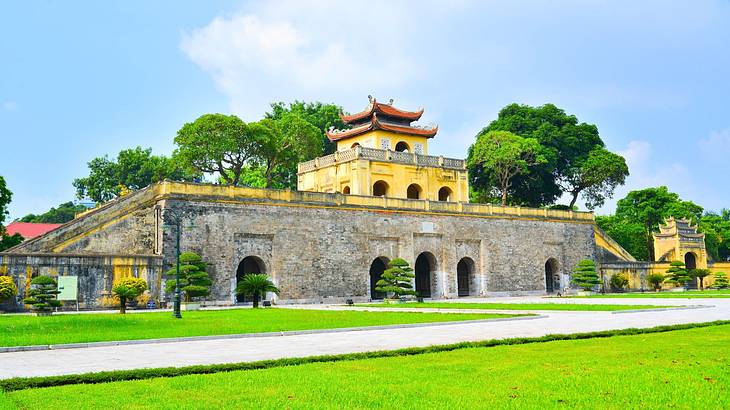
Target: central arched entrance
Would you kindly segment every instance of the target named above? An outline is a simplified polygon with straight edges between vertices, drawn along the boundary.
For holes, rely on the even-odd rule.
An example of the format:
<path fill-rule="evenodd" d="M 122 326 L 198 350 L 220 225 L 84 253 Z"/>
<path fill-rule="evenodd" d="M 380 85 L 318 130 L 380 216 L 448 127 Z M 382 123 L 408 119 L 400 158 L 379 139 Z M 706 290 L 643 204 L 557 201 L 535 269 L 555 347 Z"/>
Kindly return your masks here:
<path fill-rule="evenodd" d="M 380 257 L 373 260 L 371 264 L 369 272 L 370 282 L 370 295 L 372 300 L 380 299 L 384 299 L 386 296 L 385 292 L 376 291 L 376 285 L 378 281 L 382 278 L 382 275 L 386 268 L 388 263 L 387 259 L 383 257 Z"/>
<path fill-rule="evenodd" d="M 432 297 L 432 275 L 436 269 L 436 258 L 429 252 L 424 252 L 419 254 L 416 260 L 415 267 L 415 289 L 418 297 L 428 298 Z"/>
<path fill-rule="evenodd" d="M 247 274 L 256 274 L 265 273 L 265 266 L 262 260 L 255 256 L 247 256 L 239 263 L 236 274 L 236 286 Z M 236 302 L 241 303 L 252 302 L 253 298 L 240 295 L 236 295 Z"/>
<path fill-rule="evenodd" d="M 546 293 L 553 293 L 560 290 L 560 286 L 558 274 L 558 263 L 555 258 L 551 258 L 546 261 L 545 266 L 545 277 Z"/>
<path fill-rule="evenodd" d="M 457 284 L 458 296 L 461 297 L 470 296 L 475 291 L 473 282 L 474 274 L 474 263 L 472 259 L 464 256 L 457 264 Z"/>
<path fill-rule="evenodd" d="M 689 252 L 685 254 L 685 268 L 689 274 L 691 279 L 687 282 L 686 287 L 688 289 L 697 289 L 697 279 L 693 275 L 693 270 L 697 268 L 697 260 L 696 256 L 693 252 Z"/>

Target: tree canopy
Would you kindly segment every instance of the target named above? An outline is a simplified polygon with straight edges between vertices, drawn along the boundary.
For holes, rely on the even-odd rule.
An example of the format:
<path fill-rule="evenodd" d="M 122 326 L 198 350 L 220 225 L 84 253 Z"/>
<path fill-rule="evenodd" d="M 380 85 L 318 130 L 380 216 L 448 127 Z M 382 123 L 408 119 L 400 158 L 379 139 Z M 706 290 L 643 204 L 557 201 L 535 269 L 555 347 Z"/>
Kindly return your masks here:
<path fill-rule="evenodd" d="M 348 127 L 341 119 L 339 115 L 342 111 L 341 107 L 334 104 L 327 104 L 319 102 L 311 102 L 295 101 L 287 105 L 283 102 L 271 103 L 271 110 L 265 114 L 265 118 L 277 120 L 282 118 L 288 114 L 296 114 L 306 121 L 319 129 L 322 142 L 323 155 L 332 154 L 336 149 L 336 143 L 330 141 L 326 136 L 326 131 L 333 127 L 337 129 L 344 129 Z"/>
<path fill-rule="evenodd" d="M 625 162 L 620 156 L 607 151 L 595 125 L 578 122 L 577 118 L 552 104 L 534 107 L 528 105 L 510 104 L 500 111 L 497 119 L 479 132 L 476 138 L 493 131 L 507 131 L 525 138 L 531 138 L 537 140 L 544 161 L 529 167 L 529 172 L 522 173 L 514 177 L 508 193 L 511 203 L 536 207 L 553 204 L 564 193 L 570 193 L 573 206 L 578 195 L 582 195 L 589 209 L 601 205 L 605 199 L 611 197 L 616 186 L 622 184 L 628 172 Z M 495 180 L 485 175 L 486 169 L 472 164 L 469 169 L 472 187 L 477 200 L 488 201 L 495 199 L 489 194 L 494 188 Z"/>
<path fill-rule="evenodd" d="M 12 199 L 12 193 L 7 187 L 4 177 L 0 176 L 0 236 L 3 236 L 5 233 L 4 221 L 8 214 L 8 207 Z"/>
<path fill-rule="evenodd" d="M 57 208 L 53 207 L 48 211 L 42 214 L 36 215 L 31 213 L 24 216 L 18 220 L 19 222 L 40 223 L 65 223 L 74 219 L 75 215 L 88 209 L 87 207 L 81 204 L 75 205 L 71 202 L 61 203 Z"/>
<path fill-rule="evenodd" d="M 78 198 L 88 197 L 96 202 L 105 202 L 121 194 L 124 189 L 134 190 L 143 188 L 153 183 L 168 179 L 178 181 L 192 181 L 200 178 L 200 174 L 183 165 L 178 158 L 152 155 L 151 148 L 144 149 L 139 147 L 120 151 L 116 159 L 111 159 L 106 156 L 94 158 L 88 164 L 90 174 L 86 177 L 74 179 L 73 184 L 77 191 Z"/>

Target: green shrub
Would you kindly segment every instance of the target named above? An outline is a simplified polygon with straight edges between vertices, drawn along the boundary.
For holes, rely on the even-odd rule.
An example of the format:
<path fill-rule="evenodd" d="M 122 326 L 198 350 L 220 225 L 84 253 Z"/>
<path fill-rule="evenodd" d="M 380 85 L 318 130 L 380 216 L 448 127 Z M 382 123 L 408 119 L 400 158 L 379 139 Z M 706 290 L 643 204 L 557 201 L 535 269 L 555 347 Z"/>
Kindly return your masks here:
<path fill-rule="evenodd" d="M 675 284 L 677 286 L 682 286 L 691 280 L 690 276 L 688 272 L 685 268 L 685 264 L 680 261 L 674 261 L 670 263 L 670 267 L 666 272 L 665 281 L 671 283 Z"/>
<path fill-rule="evenodd" d="M 24 299 L 24 303 L 30 306 L 32 310 L 38 313 L 52 313 L 53 308 L 61 306 L 61 302 L 56 299 L 60 291 L 57 290 L 57 284 L 56 280 L 49 276 L 39 276 L 32 279 L 30 283 L 30 288 L 27 293 L 27 297 Z"/>
<path fill-rule="evenodd" d="M 704 278 L 710 275 L 711 271 L 708 269 L 693 269 L 690 273 L 692 279 L 690 280 L 694 280 L 694 278 L 698 278 L 700 282 L 700 290 L 704 290 Z"/>
<path fill-rule="evenodd" d="M 375 290 L 377 291 L 392 294 L 393 299 L 397 299 L 404 295 L 416 295 L 411 282 L 415 275 L 408 262 L 401 258 L 396 258 L 388 263 L 389 268 L 384 271 L 380 279 L 376 284 Z"/>
<path fill-rule="evenodd" d="M 184 295 L 184 301 L 189 302 L 195 298 L 202 297 L 209 295 L 212 283 L 206 270 L 207 263 L 202 261 L 200 256 L 191 252 L 185 252 L 180 255 L 180 288 Z M 166 282 L 166 290 L 170 293 L 174 291 L 176 282 L 176 268 L 174 267 L 166 273 L 168 278 Z"/>
<path fill-rule="evenodd" d="M 12 277 L 8 276 L 0 276 L 0 302 L 13 298 L 17 295 L 18 291 L 17 287 L 13 281 Z"/>
<path fill-rule="evenodd" d="M 243 277 L 243 279 L 238 283 L 235 291 L 237 295 L 249 296 L 253 296 L 253 307 L 258 308 L 259 301 L 260 297 L 268 292 L 272 292 L 278 295 L 280 291 L 269 278 L 266 274 L 248 274 Z"/>
<path fill-rule="evenodd" d="M 661 274 L 657 273 L 652 273 L 647 276 L 647 281 L 652 288 L 657 291 L 660 290 L 665 280 L 665 276 Z"/>
<path fill-rule="evenodd" d="M 143 278 L 130 277 L 123 278 L 113 284 L 112 291 L 113 295 L 117 297 L 120 301 L 120 313 L 125 315 L 127 301 L 136 299 L 140 295 L 147 289 L 147 283 Z"/>
<path fill-rule="evenodd" d="M 713 287 L 717 289 L 725 289 L 729 287 L 730 287 L 730 284 L 726 275 L 724 272 L 718 272 L 714 274 L 714 280 Z"/>
<path fill-rule="evenodd" d="M 618 273 L 611 276 L 610 280 L 610 284 L 613 289 L 618 290 L 624 290 L 628 286 L 629 282 L 628 276 L 624 273 Z"/>
<path fill-rule="evenodd" d="M 601 283 L 600 279 L 596 271 L 596 267 L 594 261 L 590 260 L 582 260 L 577 265 L 573 273 L 572 280 L 571 278 L 572 283 L 586 291 L 590 291 L 597 285 Z"/>

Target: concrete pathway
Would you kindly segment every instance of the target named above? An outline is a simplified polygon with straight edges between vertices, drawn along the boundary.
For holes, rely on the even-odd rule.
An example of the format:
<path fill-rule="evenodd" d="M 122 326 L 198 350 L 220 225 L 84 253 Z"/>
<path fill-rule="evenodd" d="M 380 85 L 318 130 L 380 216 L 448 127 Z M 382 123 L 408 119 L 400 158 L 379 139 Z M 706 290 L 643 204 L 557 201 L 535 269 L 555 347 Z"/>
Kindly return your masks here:
<path fill-rule="evenodd" d="M 673 305 L 704 305 L 708 307 L 693 309 L 639 312 L 617 314 L 606 312 L 543 311 L 545 318 L 535 320 L 469 323 L 411 328 L 387 329 L 235 339 L 225 339 L 97 347 L 57 350 L 0 353 L 0 378 L 28 376 L 44 376 L 128 369 L 231 363 L 281 358 L 397 349 L 401 348 L 493 339 L 540 336 L 548 334 L 587 332 L 634 327 L 644 327 L 719 320 L 730 320 L 730 299 L 550 299 L 526 297 L 522 298 L 486 298 L 461 300 L 473 302 L 532 303 L 541 302 Z M 291 306 L 314 309 L 340 309 L 324 305 Z"/>

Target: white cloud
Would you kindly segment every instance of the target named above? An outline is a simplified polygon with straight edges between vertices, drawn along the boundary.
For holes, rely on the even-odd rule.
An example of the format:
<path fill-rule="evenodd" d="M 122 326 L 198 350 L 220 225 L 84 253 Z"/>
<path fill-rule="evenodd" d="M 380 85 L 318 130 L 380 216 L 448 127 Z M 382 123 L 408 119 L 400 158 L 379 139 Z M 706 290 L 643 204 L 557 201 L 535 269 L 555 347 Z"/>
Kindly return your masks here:
<path fill-rule="evenodd" d="M 730 128 L 720 131 L 712 132 L 708 137 L 704 138 L 699 141 L 700 150 L 709 158 L 718 159 L 720 158 L 725 159 L 730 155 Z"/>
<path fill-rule="evenodd" d="M 13 101 L 6 101 L 2 103 L 2 105 L 3 109 L 7 111 L 15 111 L 17 108 L 17 103 Z"/>

